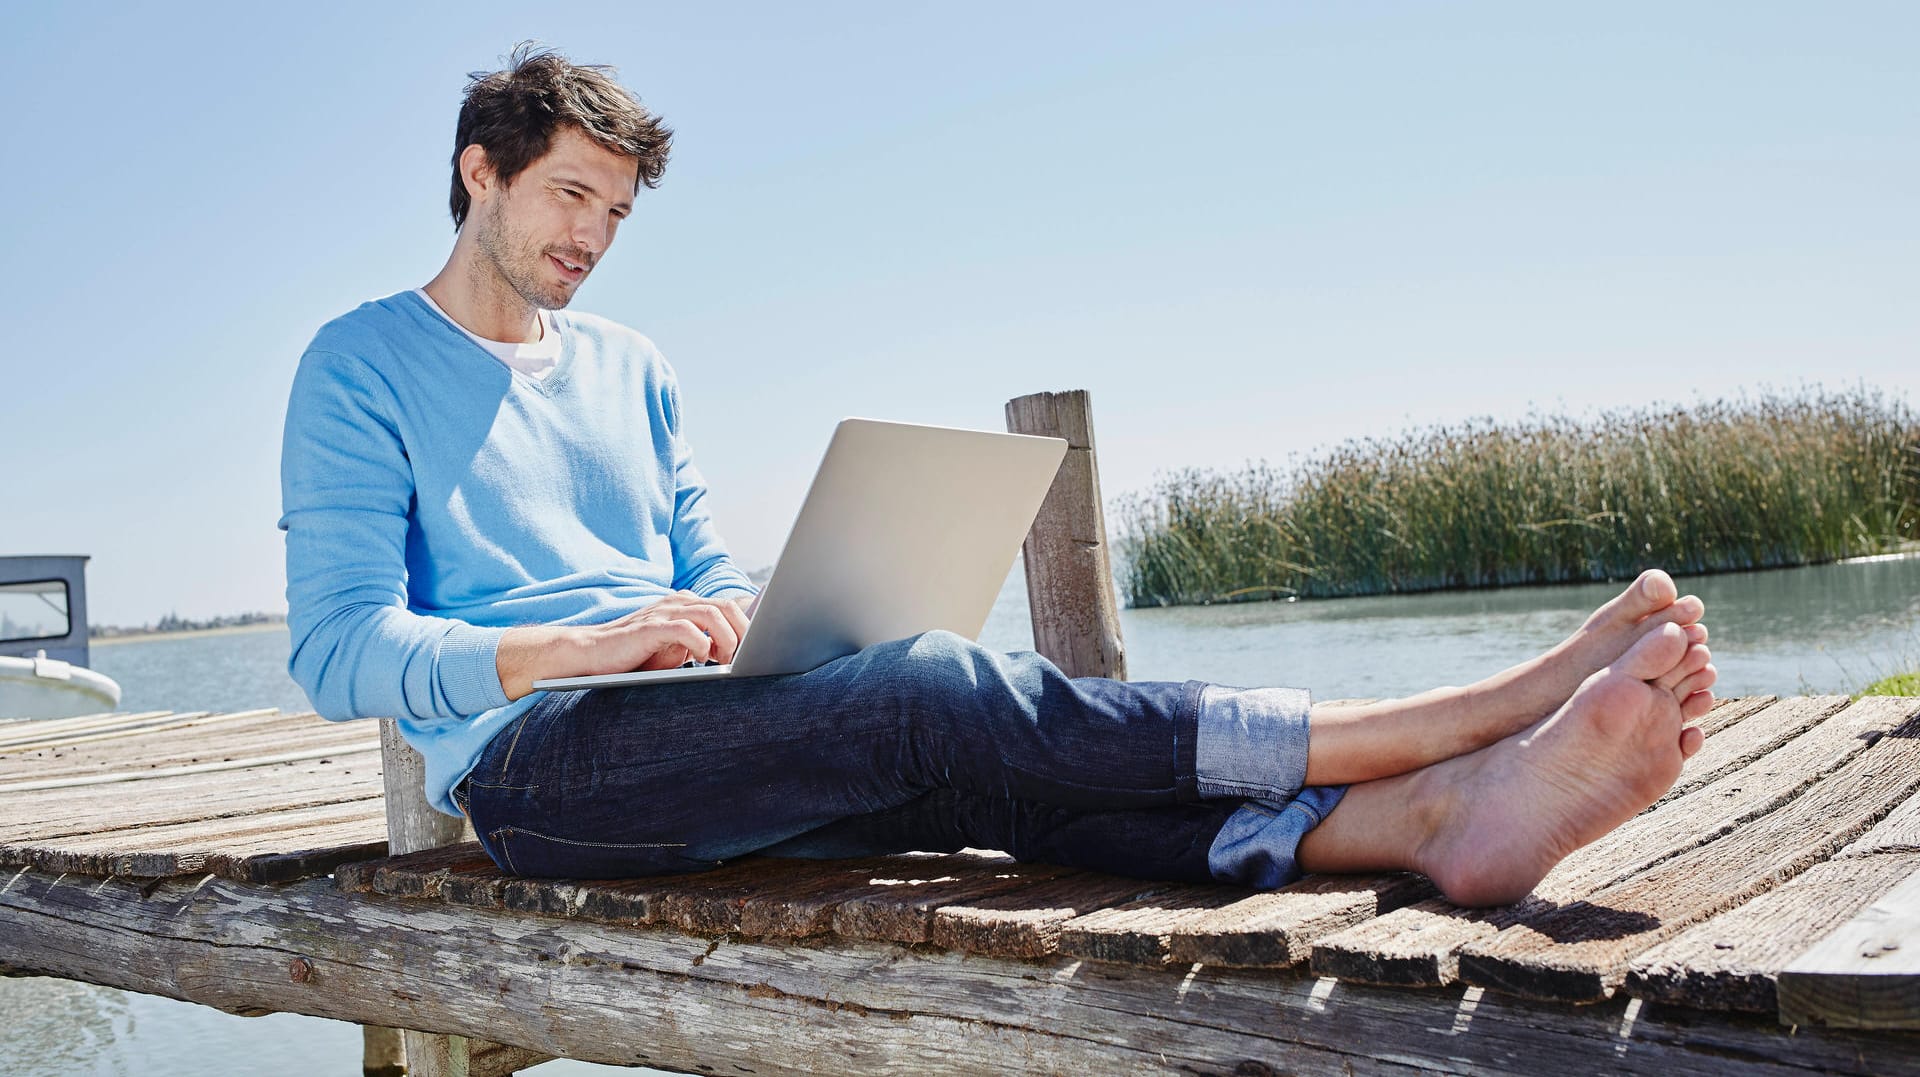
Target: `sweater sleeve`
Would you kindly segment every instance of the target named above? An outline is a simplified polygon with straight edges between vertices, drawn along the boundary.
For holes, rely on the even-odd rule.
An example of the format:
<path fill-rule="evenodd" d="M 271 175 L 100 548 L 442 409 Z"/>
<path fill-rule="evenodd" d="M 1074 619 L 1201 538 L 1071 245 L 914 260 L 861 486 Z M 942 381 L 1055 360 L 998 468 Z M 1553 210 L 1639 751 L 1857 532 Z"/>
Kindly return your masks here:
<path fill-rule="evenodd" d="M 670 538 L 674 559 L 674 589 L 691 591 L 707 598 L 731 594 L 756 594 L 758 590 L 732 561 L 712 521 L 706 504 L 707 488 L 692 459 L 692 451 L 681 429 L 678 382 L 668 373 L 665 404 L 674 470 L 675 502 Z"/>
<path fill-rule="evenodd" d="M 498 678 L 495 656 L 503 630 L 411 613 L 407 608 L 406 545 L 414 484 L 390 389 L 362 360 L 309 350 L 298 367 L 289 403 L 281 464 L 290 630 L 293 644 L 288 670 L 322 716 L 333 721 L 361 717 L 465 718 L 508 703 Z"/>

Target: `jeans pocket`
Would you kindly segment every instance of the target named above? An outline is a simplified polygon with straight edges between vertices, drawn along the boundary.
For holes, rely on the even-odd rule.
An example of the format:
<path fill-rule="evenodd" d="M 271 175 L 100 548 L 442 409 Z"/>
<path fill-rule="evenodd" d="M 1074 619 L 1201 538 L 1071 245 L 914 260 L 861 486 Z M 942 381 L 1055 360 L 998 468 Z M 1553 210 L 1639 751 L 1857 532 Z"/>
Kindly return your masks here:
<path fill-rule="evenodd" d="M 517 764 L 524 769 L 545 739 L 553 714 L 571 705 L 580 692 L 547 692 L 544 696 L 491 738 L 483 749 L 470 775 L 475 784 L 484 784 L 499 788 L 516 788 L 509 781 L 510 769 Z"/>
<path fill-rule="evenodd" d="M 498 865 L 513 875 L 541 878 L 606 879 L 704 871 L 720 866 L 721 861 L 696 859 L 686 855 L 687 843 L 617 843 L 571 839 L 515 826 L 502 826 L 487 833 L 487 850 Z"/>

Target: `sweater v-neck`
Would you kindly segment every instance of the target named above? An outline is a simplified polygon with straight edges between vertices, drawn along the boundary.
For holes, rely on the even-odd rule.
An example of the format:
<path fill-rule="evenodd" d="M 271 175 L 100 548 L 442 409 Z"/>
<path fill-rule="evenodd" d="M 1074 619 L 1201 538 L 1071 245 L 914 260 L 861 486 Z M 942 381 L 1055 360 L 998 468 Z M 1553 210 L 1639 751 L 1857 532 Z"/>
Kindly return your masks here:
<path fill-rule="evenodd" d="M 427 316 L 474 351 L 485 357 L 488 363 L 505 370 L 509 375 L 511 385 L 529 389 L 549 398 L 553 397 L 566 383 L 571 371 L 574 348 L 563 325 L 563 317 L 559 311 L 546 311 L 544 320 L 546 331 L 554 334 L 557 353 L 554 364 L 543 377 L 537 377 L 512 366 L 481 344 L 472 333 L 456 323 L 417 289 L 410 289 L 405 294 L 424 310 Z"/>

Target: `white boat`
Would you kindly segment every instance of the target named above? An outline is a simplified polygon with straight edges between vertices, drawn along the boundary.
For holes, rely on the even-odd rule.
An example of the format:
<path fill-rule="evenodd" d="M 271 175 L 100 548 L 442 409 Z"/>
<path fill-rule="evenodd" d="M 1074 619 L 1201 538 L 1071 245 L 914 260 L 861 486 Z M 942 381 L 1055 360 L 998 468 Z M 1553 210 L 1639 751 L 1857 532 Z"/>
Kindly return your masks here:
<path fill-rule="evenodd" d="M 0 556 L 0 719 L 66 717 L 111 711 L 117 707 L 122 691 L 114 680 L 90 669 L 84 578 L 86 556 Z"/>

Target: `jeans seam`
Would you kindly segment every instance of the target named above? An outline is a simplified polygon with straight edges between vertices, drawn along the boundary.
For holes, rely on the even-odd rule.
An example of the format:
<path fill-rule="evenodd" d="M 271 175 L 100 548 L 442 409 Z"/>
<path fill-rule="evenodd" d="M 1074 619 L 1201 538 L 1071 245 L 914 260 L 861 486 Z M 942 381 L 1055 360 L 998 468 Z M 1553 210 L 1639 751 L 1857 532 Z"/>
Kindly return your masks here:
<path fill-rule="evenodd" d="M 686 848 L 689 843 L 668 843 L 656 842 L 622 843 L 599 842 L 569 839 L 519 827 L 506 827 L 494 833 L 496 837 L 515 834 L 520 834 L 543 840 L 580 847 L 612 849 L 663 849 Z"/>
<path fill-rule="evenodd" d="M 1215 779 L 1206 779 L 1197 783 L 1206 796 L 1224 798 L 1238 797 L 1252 799 L 1281 800 L 1293 794 L 1275 787 L 1234 782 Z"/>
<path fill-rule="evenodd" d="M 1174 756 L 1174 778 L 1176 790 L 1190 799 L 1201 798 L 1197 761 L 1197 743 L 1205 682 L 1190 680 L 1184 684 L 1173 726 Z"/>
<path fill-rule="evenodd" d="M 517 748 L 518 741 L 538 704 L 524 713 L 516 724 L 513 737 L 501 762 L 499 775 L 502 779 L 506 776 L 514 752 Z"/>

